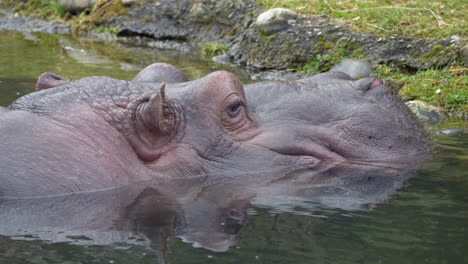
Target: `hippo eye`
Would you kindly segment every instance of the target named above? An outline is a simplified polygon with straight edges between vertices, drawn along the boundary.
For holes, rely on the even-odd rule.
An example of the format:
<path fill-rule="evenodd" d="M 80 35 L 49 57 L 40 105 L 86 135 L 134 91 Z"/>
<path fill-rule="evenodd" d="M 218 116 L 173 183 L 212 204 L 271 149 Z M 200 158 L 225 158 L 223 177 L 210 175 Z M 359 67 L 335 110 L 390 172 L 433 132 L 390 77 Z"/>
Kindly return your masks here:
<path fill-rule="evenodd" d="M 226 98 L 223 104 L 224 105 L 221 117 L 221 119 L 225 128 L 230 131 L 244 131 L 242 130 L 251 126 L 252 122 L 249 116 L 247 106 L 245 101 L 242 97 L 237 94 L 232 94 Z"/>
<path fill-rule="evenodd" d="M 229 107 L 229 111 L 228 112 L 229 116 L 233 118 L 239 115 L 243 107 L 243 103 L 242 102 L 238 102 L 238 103 L 233 104 Z"/>
<path fill-rule="evenodd" d="M 241 97 L 236 94 L 233 94 L 226 98 L 226 99 L 224 103 L 225 106 L 224 111 L 226 113 L 226 117 L 230 119 L 235 119 L 239 118 L 244 111 L 246 107 L 245 103 Z"/>

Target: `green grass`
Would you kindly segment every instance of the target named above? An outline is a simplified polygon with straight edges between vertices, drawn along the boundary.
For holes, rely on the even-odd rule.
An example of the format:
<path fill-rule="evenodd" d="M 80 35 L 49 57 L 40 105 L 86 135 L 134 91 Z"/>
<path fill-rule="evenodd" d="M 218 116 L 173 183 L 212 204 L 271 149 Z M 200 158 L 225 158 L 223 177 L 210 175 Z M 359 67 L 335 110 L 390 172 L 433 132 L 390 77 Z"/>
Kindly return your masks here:
<path fill-rule="evenodd" d="M 328 54 L 320 55 L 322 54 L 317 54 L 314 59 L 309 61 L 298 69 L 298 71 L 307 73 L 312 72 L 322 72 L 327 71 L 334 65 L 340 62 L 342 58 L 342 57 L 337 54 Z"/>
<path fill-rule="evenodd" d="M 364 0 L 358 1 L 342 0 L 259 0 L 257 2 L 266 8 L 274 8 L 279 7 L 288 8 L 302 14 L 326 14 L 334 18 L 342 19 L 348 22 L 356 29 L 362 32 L 375 33 L 382 35 L 392 35 L 392 34 L 430 38 L 439 38 L 451 36 L 456 34 L 466 38 L 468 30 L 466 10 L 468 10 L 468 2 L 465 0 L 443 0 L 439 1 L 429 0 L 415 0 L 411 1 L 399 0 L 390 1 L 390 0 Z"/>
<path fill-rule="evenodd" d="M 5 6 L 17 3 L 16 4 L 14 11 L 24 15 L 33 15 L 40 18 L 47 19 L 59 19 L 63 17 L 67 13 L 63 6 L 56 0 L 30 0 L 26 2 L 20 1 L 6 1 L 4 4 Z"/>
<path fill-rule="evenodd" d="M 314 58 L 303 65 L 299 67 L 298 71 L 307 73 L 312 72 L 323 72 L 327 71 L 336 64 L 340 62 L 345 58 L 365 59 L 364 55 L 362 55 L 360 48 L 352 47 L 342 44 L 334 45 L 334 43 L 327 41 L 323 38 L 318 41 L 318 45 L 317 53 Z"/>
<path fill-rule="evenodd" d="M 405 100 L 422 100 L 444 108 L 451 112 L 462 114 L 468 114 L 468 83 L 467 68 L 455 67 L 443 70 L 433 70 L 420 71 L 415 74 L 411 75 L 407 73 L 403 73 L 385 65 L 378 65 L 375 69 L 374 74 L 381 78 L 386 79 L 390 78 L 396 81 L 404 84 L 398 94 Z"/>
<path fill-rule="evenodd" d="M 228 46 L 224 44 L 219 43 L 207 42 L 203 42 L 201 43 L 202 47 L 202 52 L 204 56 L 215 56 L 219 55 L 224 54 L 227 52 Z"/>

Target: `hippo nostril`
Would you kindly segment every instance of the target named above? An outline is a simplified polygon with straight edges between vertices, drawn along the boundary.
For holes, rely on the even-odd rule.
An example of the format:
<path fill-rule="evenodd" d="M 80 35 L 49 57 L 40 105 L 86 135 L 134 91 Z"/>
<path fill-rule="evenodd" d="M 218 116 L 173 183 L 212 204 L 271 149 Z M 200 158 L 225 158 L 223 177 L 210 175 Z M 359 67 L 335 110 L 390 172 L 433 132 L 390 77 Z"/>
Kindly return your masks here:
<path fill-rule="evenodd" d="M 375 88 L 384 84 L 383 80 L 381 79 L 376 79 L 369 85 L 369 89 L 371 89 Z"/>
<path fill-rule="evenodd" d="M 355 87 L 360 90 L 364 92 L 366 92 L 375 88 L 385 85 L 385 83 L 382 79 L 373 77 L 367 77 L 356 81 Z"/>

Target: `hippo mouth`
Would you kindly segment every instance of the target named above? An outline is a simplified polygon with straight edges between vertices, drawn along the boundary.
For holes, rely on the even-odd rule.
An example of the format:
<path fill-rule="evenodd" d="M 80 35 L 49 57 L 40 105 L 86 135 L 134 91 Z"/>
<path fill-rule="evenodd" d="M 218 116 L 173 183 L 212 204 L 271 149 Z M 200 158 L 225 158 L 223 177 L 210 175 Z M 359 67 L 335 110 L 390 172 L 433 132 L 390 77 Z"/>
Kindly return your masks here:
<path fill-rule="evenodd" d="M 312 131 L 302 130 L 302 133 L 289 131 L 289 133 L 278 131 L 261 133 L 248 141 L 251 144 L 262 147 L 281 155 L 310 159 L 321 162 L 330 163 L 344 163 L 365 165 L 397 169 L 407 168 L 409 164 L 414 164 L 411 160 L 406 157 L 406 160 L 398 160 L 398 162 L 392 159 L 386 160 L 379 159 L 377 156 L 371 156 L 361 153 L 365 156 L 360 157 L 352 154 L 355 151 L 359 151 L 357 146 L 351 147 L 345 140 L 333 135 L 329 132 L 317 128 Z"/>
<path fill-rule="evenodd" d="M 267 149 L 282 155 L 293 156 L 300 156 L 311 157 L 322 161 L 337 162 L 342 162 L 347 160 L 343 156 L 336 152 L 329 142 L 322 144 L 309 138 L 298 135 L 299 134 L 289 133 L 272 132 L 268 133 L 262 133 L 250 140 L 249 143 L 266 148 Z"/>

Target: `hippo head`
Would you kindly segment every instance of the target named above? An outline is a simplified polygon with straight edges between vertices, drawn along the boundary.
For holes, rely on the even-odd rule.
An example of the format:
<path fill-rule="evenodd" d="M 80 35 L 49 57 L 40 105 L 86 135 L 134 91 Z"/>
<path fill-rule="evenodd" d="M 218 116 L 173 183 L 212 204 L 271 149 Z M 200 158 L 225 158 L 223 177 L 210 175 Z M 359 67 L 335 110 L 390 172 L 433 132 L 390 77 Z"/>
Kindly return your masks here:
<path fill-rule="evenodd" d="M 163 144 L 171 138 L 177 147 L 171 144 L 165 145 L 174 150 L 180 149 L 179 157 L 187 156 L 201 158 L 200 163 L 215 162 L 249 170 L 270 168 L 278 165 L 304 163 L 308 166 L 322 162 L 335 163 L 362 163 L 383 166 L 399 167 L 418 166 L 430 149 L 427 137 L 413 116 L 404 104 L 396 95 L 389 91 L 381 79 L 371 77 L 355 80 L 346 74 L 338 72 L 330 72 L 293 82 L 268 82 L 246 85 L 245 89 L 234 75 L 227 72 L 216 72 L 196 81 L 168 85 L 167 92 L 154 95 L 139 111 L 142 121 L 138 127 L 142 128 L 158 118 L 154 115 L 157 109 L 167 109 L 168 115 L 156 134 L 148 133 L 150 125 L 141 134 Z M 158 151 L 145 151 L 148 145 L 145 141 L 141 141 L 141 158 L 150 162 L 157 159 L 164 163 L 174 160 L 165 147 L 150 147 Z M 141 75 L 152 81 L 161 79 L 161 71 L 151 65 L 138 75 L 134 81 L 144 81 Z M 167 100 L 167 107 L 161 107 L 164 101 L 160 95 L 169 93 L 173 99 Z M 171 132 L 162 137 L 165 124 L 169 124 Z M 192 155 L 186 155 L 192 151 Z"/>
<path fill-rule="evenodd" d="M 168 175 L 190 175 L 204 173 L 219 173 L 225 171 L 260 171 L 297 165 L 310 167 L 322 163 L 368 163 L 388 165 L 409 164 L 412 157 L 419 161 L 430 148 L 425 136 L 403 103 L 387 90 L 382 80 L 368 77 L 357 81 L 342 73 L 327 73 L 293 82 L 265 82 L 243 86 L 237 77 L 226 71 L 215 72 L 198 80 L 190 81 L 176 68 L 167 64 L 154 64 L 145 69 L 131 82 L 112 79 L 105 77 L 90 77 L 59 87 L 31 94 L 18 100 L 9 108 L 20 110 L 25 108 L 44 116 L 51 116 L 53 120 L 80 130 L 102 146 L 113 145 L 108 152 L 127 167 L 138 168 Z M 141 174 L 141 169 L 133 169 L 137 174 Z"/>

